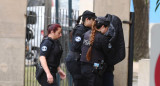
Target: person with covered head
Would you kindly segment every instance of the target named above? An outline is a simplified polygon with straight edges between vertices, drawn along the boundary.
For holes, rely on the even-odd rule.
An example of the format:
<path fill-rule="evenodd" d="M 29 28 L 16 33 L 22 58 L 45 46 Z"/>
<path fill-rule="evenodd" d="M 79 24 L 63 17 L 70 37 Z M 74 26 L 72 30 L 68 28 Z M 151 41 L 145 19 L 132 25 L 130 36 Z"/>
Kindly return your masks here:
<path fill-rule="evenodd" d="M 103 70 L 105 70 L 106 65 L 105 63 L 107 59 L 107 53 L 106 53 L 108 50 L 108 46 L 106 46 L 108 43 L 108 41 L 105 35 L 104 34 L 108 31 L 108 27 L 110 24 L 110 22 L 104 17 L 97 17 L 95 21 L 92 26 L 92 29 L 88 31 L 84 34 L 84 37 L 82 46 L 81 51 L 82 51 L 80 60 L 81 62 L 81 71 L 82 75 L 84 78 L 86 82 L 86 86 L 102 86 L 103 84 L 103 79 L 102 74 L 103 76 Z"/>
<path fill-rule="evenodd" d="M 85 10 L 81 16 L 80 15 L 77 21 L 77 23 L 74 29 L 73 28 L 72 36 L 71 47 L 69 52 L 66 58 L 66 64 L 67 68 L 71 75 L 73 79 L 74 85 L 75 86 L 85 86 L 85 83 L 82 76 L 81 75 L 81 67 L 79 59 L 80 59 L 81 55 L 81 47 L 83 39 L 83 37 L 84 33 L 91 29 L 92 25 L 92 24 L 94 21 L 96 17 L 95 13 L 94 13 L 90 11 L 86 10 L 86 12 Z M 79 23 L 81 19 L 82 16 L 82 22 L 80 25 Z"/>
<path fill-rule="evenodd" d="M 108 64 L 103 76 L 103 80 L 104 84 L 103 82 L 104 85 L 102 86 L 114 86 L 114 73 L 113 75 L 114 69 L 114 65 L 118 64 L 119 63 L 124 60 L 126 54 L 124 53 L 126 52 L 125 49 L 125 44 L 123 30 L 122 23 L 121 19 L 117 16 L 116 15 L 106 14 L 106 16 L 105 16 L 110 22 L 110 26 L 108 30 L 105 34 L 105 37 L 106 35 L 109 41 L 108 47 L 109 49 L 107 53 L 108 53 L 107 59 L 108 57 L 108 59 L 106 63 Z"/>

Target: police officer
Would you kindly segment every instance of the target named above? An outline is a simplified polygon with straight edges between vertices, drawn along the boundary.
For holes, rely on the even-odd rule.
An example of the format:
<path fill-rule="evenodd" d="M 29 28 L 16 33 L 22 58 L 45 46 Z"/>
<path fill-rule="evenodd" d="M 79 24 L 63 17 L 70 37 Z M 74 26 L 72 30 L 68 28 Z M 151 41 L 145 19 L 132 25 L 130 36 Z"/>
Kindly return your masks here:
<path fill-rule="evenodd" d="M 107 57 L 107 55 L 106 51 L 108 51 L 108 46 L 105 45 L 108 44 L 108 40 L 107 40 L 105 35 L 104 37 L 104 33 L 106 33 L 108 29 L 108 27 L 110 23 L 105 17 L 97 17 L 92 27 L 92 30 L 87 31 L 84 35 L 83 43 L 82 48 L 82 52 L 80 60 L 81 62 L 81 71 L 83 78 L 84 76 L 85 81 L 87 81 L 87 86 L 102 86 L 103 83 L 102 80 L 103 79 L 101 75 L 103 74 L 103 70 L 105 70 L 104 67 L 105 69 L 104 65 L 105 67 L 105 61 Z"/>
<path fill-rule="evenodd" d="M 77 21 L 77 24 L 72 33 L 72 36 L 71 49 L 68 54 L 66 58 L 66 65 L 68 70 L 72 76 L 74 84 L 74 86 L 85 86 L 85 82 L 84 82 L 82 77 L 81 75 L 80 60 L 79 62 L 81 52 L 81 48 L 83 36 L 83 34 L 91 28 L 93 22 L 96 17 L 95 13 L 94 13 L 90 11 L 86 10 L 86 12 L 85 10 L 81 16 L 80 15 Z M 82 24 L 79 24 L 81 18 L 82 16 Z"/>
<path fill-rule="evenodd" d="M 59 66 L 60 62 L 60 59 L 63 51 L 60 43 L 58 39 L 59 38 L 62 36 L 61 32 L 62 30 L 60 25 L 58 24 L 50 24 L 52 25 L 48 26 L 48 34 L 43 40 L 41 43 L 40 48 L 40 58 L 39 56 L 40 62 L 41 64 L 44 70 L 44 71 L 41 75 L 39 79 L 38 77 L 38 81 L 41 85 L 42 86 L 57 86 L 56 83 L 56 76 L 57 70 L 60 75 L 61 79 L 65 79 L 66 75 L 61 69 Z"/>

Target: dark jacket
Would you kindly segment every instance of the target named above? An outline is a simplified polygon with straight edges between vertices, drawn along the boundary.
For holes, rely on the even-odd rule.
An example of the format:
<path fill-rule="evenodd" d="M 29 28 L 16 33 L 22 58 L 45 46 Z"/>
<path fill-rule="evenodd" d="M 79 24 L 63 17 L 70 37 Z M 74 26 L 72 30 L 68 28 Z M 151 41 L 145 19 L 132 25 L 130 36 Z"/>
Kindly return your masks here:
<path fill-rule="evenodd" d="M 107 17 L 109 21 L 110 19 L 110 25 L 109 29 L 106 33 L 105 35 L 106 35 L 108 40 L 109 40 L 108 48 L 109 48 L 107 53 L 108 53 L 107 57 L 108 57 L 106 61 L 107 61 L 106 63 L 108 64 L 106 72 L 107 71 L 113 71 L 114 69 L 114 65 L 118 63 L 124 59 L 125 57 L 125 45 L 123 32 L 122 23 L 119 17 L 118 17 L 114 15 L 107 14 L 106 17 L 106 19 Z"/>
<path fill-rule="evenodd" d="M 106 35 L 105 37 L 101 32 L 96 31 L 95 36 L 95 37 L 92 48 L 91 55 L 91 61 L 90 59 L 89 63 L 93 63 L 97 62 L 95 63 L 102 62 L 100 61 L 104 59 L 107 58 L 107 53 L 106 53 L 108 50 L 108 45 L 107 47 L 108 42 L 107 37 L 106 39 Z M 86 59 L 86 57 L 88 50 L 90 46 L 90 38 L 91 30 L 90 30 L 85 33 L 82 47 L 82 52 L 80 61 L 84 62 L 88 62 Z"/>
<path fill-rule="evenodd" d="M 61 44 L 60 44 L 59 40 L 54 40 L 48 37 L 46 37 L 46 39 L 45 37 L 41 43 L 40 48 L 40 56 L 45 56 L 46 58 L 47 64 L 48 66 L 53 68 L 55 71 L 53 72 L 57 72 L 57 67 L 58 67 L 60 63 L 60 59 L 63 51 L 62 48 Z"/>
<path fill-rule="evenodd" d="M 111 43 L 111 48 L 109 49 L 108 56 L 108 61 L 107 63 L 111 65 L 114 65 L 118 63 L 124 59 L 125 57 L 125 45 L 123 32 L 122 23 L 120 19 L 121 18 L 116 17 L 118 16 L 107 14 L 106 16 L 110 21 L 111 25 L 112 24 L 110 28 L 109 26 L 109 31 L 105 34 L 108 38 L 110 45 Z"/>
<path fill-rule="evenodd" d="M 74 28 L 72 35 L 72 40 L 71 47 L 71 51 L 76 52 L 81 52 L 81 47 L 84 33 L 88 31 L 90 28 L 86 27 L 82 24 L 78 25 Z"/>

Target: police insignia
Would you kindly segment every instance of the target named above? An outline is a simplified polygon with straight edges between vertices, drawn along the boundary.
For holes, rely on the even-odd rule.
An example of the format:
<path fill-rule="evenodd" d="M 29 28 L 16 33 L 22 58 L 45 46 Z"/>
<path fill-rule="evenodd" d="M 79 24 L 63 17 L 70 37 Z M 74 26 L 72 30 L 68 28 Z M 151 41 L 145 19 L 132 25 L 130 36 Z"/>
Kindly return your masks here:
<path fill-rule="evenodd" d="M 78 35 L 75 39 L 76 42 L 80 42 L 81 41 L 81 37 L 79 36 Z"/>
<path fill-rule="evenodd" d="M 46 46 L 42 46 L 41 50 L 43 51 L 47 51 L 47 47 Z"/>

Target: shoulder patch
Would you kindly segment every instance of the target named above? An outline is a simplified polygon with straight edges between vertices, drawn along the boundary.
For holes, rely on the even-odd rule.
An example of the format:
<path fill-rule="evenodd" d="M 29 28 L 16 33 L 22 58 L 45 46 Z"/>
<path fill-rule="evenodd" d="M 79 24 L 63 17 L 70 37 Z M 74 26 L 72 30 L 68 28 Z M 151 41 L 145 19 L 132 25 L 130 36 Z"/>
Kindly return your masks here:
<path fill-rule="evenodd" d="M 47 47 L 46 46 L 42 46 L 41 50 L 43 51 L 47 51 Z"/>
<path fill-rule="evenodd" d="M 78 42 L 82 41 L 81 40 L 81 38 L 82 37 L 79 36 L 75 37 L 75 41 Z"/>

